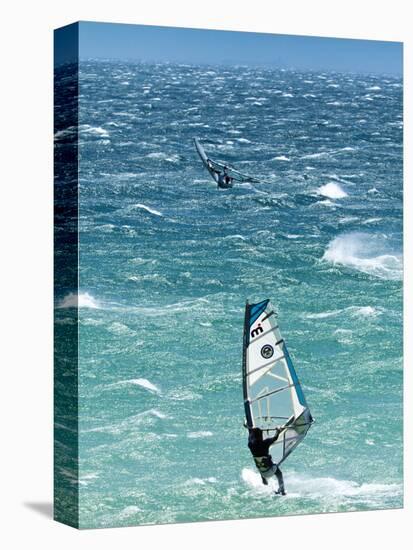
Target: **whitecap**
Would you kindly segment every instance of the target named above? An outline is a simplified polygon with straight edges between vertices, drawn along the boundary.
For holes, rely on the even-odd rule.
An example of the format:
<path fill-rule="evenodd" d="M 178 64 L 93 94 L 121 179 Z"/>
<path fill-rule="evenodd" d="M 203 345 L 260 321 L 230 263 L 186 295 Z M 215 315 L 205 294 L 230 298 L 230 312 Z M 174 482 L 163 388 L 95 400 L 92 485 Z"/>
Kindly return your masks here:
<path fill-rule="evenodd" d="M 397 251 L 389 250 L 382 235 L 378 235 L 367 233 L 349 233 L 338 236 L 330 242 L 323 256 L 323 260 L 327 261 L 333 264 L 343 265 L 380 278 L 392 280 L 400 280 L 402 277 L 402 255 Z"/>
<path fill-rule="evenodd" d="M 322 186 L 317 189 L 317 193 L 323 196 L 333 199 L 339 199 L 347 197 L 348 195 L 341 187 L 338 183 L 330 182 Z"/>
<path fill-rule="evenodd" d="M 196 432 L 189 432 L 187 435 L 188 438 L 192 439 L 196 439 L 200 438 L 209 437 L 213 436 L 213 433 L 209 431 L 198 431 Z"/>
<path fill-rule="evenodd" d="M 161 412 L 156 409 L 152 409 L 150 412 L 150 414 L 160 419 L 166 419 L 167 417 L 167 415 Z"/>
<path fill-rule="evenodd" d="M 285 479 L 287 494 L 282 501 L 294 498 L 307 498 L 324 501 L 329 505 L 341 505 L 349 502 L 353 503 L 368 504 L 372 506 L 383 506 L 383 500 L 387 498 L 391 499 L 402 494 L 402 485 L 393 483 L 386 484 L 382 483 L 364 483 L 360 484 L 351 480 L 339 479 L 332 477 L 314 477 L 290 474 Z M 275 480 L 271 480 L 268 486 L 263 486 L 260 474 L 248 468 L 244 468 L 241 475 L 244 482 L 253 492 L 264 497 L 273 496 L 274 489 L 278 488 Z"/>
<path fill-rule="evenodd" d="M 304 315 L 305 318 L 310 319 L 321 319 L 325 318 L 334 317 L 343 314 L 350 314 L 351 316 L 362 317 L 375 317 L 382 314 L 383 312 L 382 308 L 378 308 L 371 306 L 349 306 L 345 308 L 327 311 L 316 313 L 309 313 Z"/>
<path fill-rule="evenodd" d="M 335 316 L 341 313 L 343 310 L 339 309 L 341 310 L 335 310 L 323 312 L 315 313 L 311 313 L 305 314 L 305 318 L 312 319 L 319 319 L 331 317 Z"/>
<path fill-rule="evenodd" d="M 190 485 L 194 484 L 199 485 L 205 485 L 208 483 L 216 483 L 217 481 L 218 480 L 214 477 L 209 477 L 204 479 L 195 477 L 190 479 L 185 482 L 185 485 Z"/>
<path fill-rule="evenodd" d="M 336 205 L 335 203 L 328 199 L 324 200 L 323 200 L 316 203 L 316 205 L 320 205 L 331 206 L 335 207 Z"/>
<path fill-rule="evenodd" d="M 139 203 L 134 205 L 133 204 L 133 208 L 140 209 L 142 209 L 154 215 L 161 216 L 163 216 L 163 214 L 159 211 L 146 205 Z"/>
<path fill-rule="evenodd" d="M 93 296 L 86 292 L 87 293 L 70 293 L 62 299 L 57 308 L 85 308 L 100 309 L 100 306 L 96 299 Z"/>
<path fill-rule="evenodd" d="M 142 511 L 142 509 L 135 505 L 130 505 L 121 510 L 121 511 L 118 516 L 122 519 L 128 518 Z"/>
<path fill-rule="evenodd" d="M 272 159 L 270 160 L 286 161 L 290 161 L 292 160 L 288 157 L 284 155 L 280 155 L 280 156 L 275 157 Z"/>
<path fill-rule="evenodd" d="M 110 136 L 108 131 L 101 127 L 95 127 L 85 124 L 79 126 L 79 133 L 80 135 L 84 134 L 88 135 L 102 139 L 108 139 Z"/>
<path fill-rule="evenodd" d="M 107 389 L 115 387 L 120 387 L 133 385 L 137 385 L 146 389 L 153 393 L 161 394 L 161 390 L 155 385 L 148 380 L 143 378 L 139 378 L 137 379 L 133 379 L 123 380 L 106 386 L 106 390 Z"/>
<path fill-rule="evenodd" d="M 320 153 L 315 153 L 303 155 L 301 158 L 303 159 L 314 158 L 320 158 L 324 156 L 328 156 L 332 153 L 330 152 L 318 152 Z"/>
<path fill-rule="evenodd" d="M 352 309 L 352 313 L 357 316 L 366 317 L 374 317 L 379 315 L 383 312 L 379 309 L 371 306 L 367 306 L 355 307 L 355 305 Z"/>
<path fill-rule="evenodd" d="M 246 241 L 246 239 L 243 235 L 237 234 L 233 234 L 235 235 L 228 235 L 223 238 L 224 240 L 231 239 L 240 239 L 244 241 Z"/>

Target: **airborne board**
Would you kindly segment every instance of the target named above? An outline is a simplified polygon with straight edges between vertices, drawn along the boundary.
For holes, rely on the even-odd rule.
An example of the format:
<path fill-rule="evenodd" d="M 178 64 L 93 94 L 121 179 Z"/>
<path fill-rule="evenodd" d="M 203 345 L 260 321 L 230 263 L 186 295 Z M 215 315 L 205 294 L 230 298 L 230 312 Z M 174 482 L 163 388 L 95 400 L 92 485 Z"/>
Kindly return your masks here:
<path fill-rule="evenodd" d="M 304 438 L 313 420 L 286 346 L 279 329 L 276 314 L 269 300 L 265 300 L 256 304 L 246 303 L 244 329 L 243 352 L 243 384 L 246 424 L 248 428 L 258 427 L 262 429 L 264 438 L 272 437 L 276 428 L 281 428 L 280 435 L 271 448 L 273 462 L 280 465 Z"/>
<path fill-rule="evenodd" d="M 220 174 L 222 174 L 225 167 L 227 170 L 227 175 L 233 180 L 242 183 L 259 183 L 260 180 L 257 179 L 242 173 L 236 170 L 228 164 L 216 161 L 209 157 L 200 143 L 198 138 L 194 138 L 195 147 L 204 165 L 214 180 L 219 186 L 228 188 L 232 187 L 232 183 L 226 184 L 220 181 Z"/>

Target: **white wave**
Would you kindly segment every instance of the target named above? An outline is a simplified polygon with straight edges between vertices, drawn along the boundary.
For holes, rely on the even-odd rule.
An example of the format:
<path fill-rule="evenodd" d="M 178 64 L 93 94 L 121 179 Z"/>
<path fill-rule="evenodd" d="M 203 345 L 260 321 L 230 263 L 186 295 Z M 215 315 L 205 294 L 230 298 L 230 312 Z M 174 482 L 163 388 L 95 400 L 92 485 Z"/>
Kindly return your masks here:
<path fill-rule="evenodd" d="M 235 186 L 239 189 L 240 188 L 248 189 L 257 194 L 262 194 L 267 195 L 267 192 L 263 191 L 261 191 L 255 187 L 250 183 L 246 182 L 247 183 L 240 183 Z"/>
<path fill-rule="evenodd" d="M 158 160 L 162 160 L 168 162 L 175 163 L 179 162 L 180 158 L 179 155 L 175 154 L 169 155 L 163 152 L 154 152 L 147 154 L 146 157 L 151 159 Z"/>
<path fill-rule="evenodd" d="M 99 127 L 95 127 L 85 124 L 79 126 L 79 132 L 81 135 L 84 134 L 103 139 L 108 139 L 110 136 L 109 132 L 103 128 Z"/>
<path fill-rule="evenodd" d="M 90 484 L 94 479 L 98 479 L 99 478 L 99 474 L 95 473 L 88 473 L 90 474 L 85 474 L 79 477 L 79 485 L 86 486 Z"/>
<path fill-rule="evenodd" d="M 185 483 L 185 485 L 194 485 L 192 484 L 199 485 L 205 485 L 208 483 L 216 483 L 217 481 L 218 480 L 214 477 L 204 478 L 206 479 L 196 478 L 197 477 L 189 479 Z"/>
<path fill-rule="evenodd" d="M 335 316 L 339 314 L 345 310 L 333 310 L 331 311 L 322 312 L 318 313 L 306 314 L 303 316 L 308 319 L 319 319 L 331 317 Z"/>
<path fill-rule="evenodd" d="M 374 317 L 381 314 L 382 312 L 383 311 L 378 308 L 373 307 L 371 306 L 364 306 L 360 307 L 354 307 L 353 310 L 353 314 L 357 316 L 366 317 Z"/>
<path fill-rule="evenodd" d="M 300 475 L 294 475 L 288 481 L 288 486 L 290 489 L 290 496 L 305 497 L 317 499 L 336 500 L 345 500 L 349 499 L 361 502 L 374 502 L 381 503 L 383 499 L 387 497 L 392 498 L 396 494 L 400 494 L 402 489 L 399 484 L 364 483 L 362 484 L 349 480 L 337 479 L 333 477 L 319 477 L 313 478 Z"/>
<path fill-rule="evenodd" d="M 290 158 L 284 155 L 279 155 L 281 156 L 277 156 L 270 160 L 286 161 L 289 162 L 292 160 Z"/>
<path fill-rule="evenodd" d="M 133 204 L 133 208 L 142 209 L 154 215 L 161 216 L 163 216 L 163 214 L 159 211 L 155 209 L 149 207 L 143 204 L 139 203 L 134 205 Z"/>
<path fill-rule="evenodd" d="M 327 200 L 320 201 L 316 203 L 315 202 L 315 206 L 323 205 L 328 206 L 333 206 L 333 207 L 337 206 L 336 203 L 335 203 L 329 199 L 325 199 Z"/>
<path fill-rule="evenodd" d="M 366 225 L 378 222 L 379 220 L 380 222 L 382 218 L 378 217 L 373 217 L 375 218 L 369 218 L 363 221 L 362 222 L 363 225 Z"/>
<path fill-rule="evenodd" d="M 213 433 L 209 431 L 199 431 L 195 432 L 189 432 L 187 435 L 188 438 L 195 439 L 200 438 L 209 437 L 213 436 Z"/>
<path fill-rule="evenodd" d="M 354 481 L 348 480 L 337 479 L 333 477 L 311 477 L 295 474 L 284 476 L 287 495 L 281 499 L 302 498 L 308 498 L 316 500 L 323 500 L 332 503 L 341 504 L 347 501 L 356 502 L 362 504 L 381 505 L 386 498 L 391 499 L 402 494 L 402 485 L 394 483 L 385 484 L 383 483 L 364 483 L 360 484 Z M 263 485 L 259 473 L 244 467 L 242 471 L 242 478 L 246 485 L 256 492 L 264 496 L 273 495 L 273 491 L 277 488 L 277 483 L 274 479 L 267 487 Z"/>
<path fill-rule="evenodd" d="M 316 313 L 309 313 L 304 315 L 305 318 L 310 319 L 319 319 L 332 317 L 337 316 L 344 313 L 348 313 L 352 316 L 361 317 L 375 317 L 383 313 L 383 309 L 370 306 L 350 306 L 345 308 L 341 309 L 334 310 Z"/>
<path fill-rule="evenodd" d="M 235 235 L 228 235 L 223 238 L 223 240 L 232 239 L 240 239 L 244 241 L 248 240 L 242 235 L 238 234 L 233 234 Z"/>
<path fill-rule="evenodd" d="M 341 218 L 340 218 L 338 222 L 341 225 L 358 221 L 358 217 L 356 216 L 345 216 Z"/>
<path fill-rule="evenodd" d="M 348 195 L 341 187 L 338 183 L 330 182 L 322 186 L 317 189 L 317 193 L 323 196 L 333 199 L 339 199 L 347 197 Z"/>
<path fill-rule="evenodd" d="M 303 159 L 320 158 L 324 156 L 328 156 L 332 153 L 330 152 L 318 152 L 320 153 L 315 153 L 303 155 L 301 158 Z"/>
<path fill-rule="evenodd" d="M 70 293 L 64 297 L 57 307 L 60 308 L 85 308 L 100 309 L 100 305 L 94 297 L 88 293 Z"/>
<path fill-rule="evenodd" d="M 150 414 L 158 418 L 162 419 L 166 419 L 168 417 L 165 414 L 155 409 L 152 409 L 150 412 Z"/>
<path fill-rule="evenodd" d="M 142 511 L 142 509 L 135 505 L 130 505 L 121 510 L 119 514 L 119 518 L 124 519 L 129 518 Z"/>
<path fill-rule="evenodd" d="M 388 250 L 383 240 L 382 236 L 366 233 L 349 233 L 338 236 L 330 242 L 323 256 L 323 259 L 333 264 L 343 265 L 380 278 L 392 280 L 400 280 L 402 277 L 402 272 L 403 266 L 400 252 Z"/>
<path fill-rule="evenodd" d="M 85 433 L 93 432 L 100 433 L 109 433 L 118 435 L 125 431 L 139 429 L 139 425 L 143 423 L 146 424 L 151 422 L 151 416 L 163 420 L 169 417 L 156 409 L 149 409 L 111 424 L 81 430 Z"/>
<path fill-rule="evenodd" d="M 189 401 L 202 399 L 202 395 L 196 393 L 188 389 L 183 389 L 181 386 L 179 389 L 173 390 L 168 394 L 168 398 L 169 398 L 175 401 Z"/>
<path fill-rule="evenodd" d="M 155 385 L 146 379 L 142 378 L 137 379 L 133 379 L 123 380 L 106 386 L 106 388 L 119 387 L 134 385 L 137 385 L 146 389 L 154 393 L 160 394 L 161 390 Z"/>

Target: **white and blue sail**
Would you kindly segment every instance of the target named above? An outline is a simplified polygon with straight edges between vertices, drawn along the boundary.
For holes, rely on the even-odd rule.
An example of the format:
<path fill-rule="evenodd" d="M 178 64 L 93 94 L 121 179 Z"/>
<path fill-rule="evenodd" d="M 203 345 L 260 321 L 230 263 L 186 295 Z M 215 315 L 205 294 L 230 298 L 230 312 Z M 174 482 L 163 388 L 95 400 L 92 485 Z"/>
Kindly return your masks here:
<path fill-rule="evenodd" d="M 280 428 L 281 432 L 277 440 L 271 447 L 271 453 L 274 463 L 281 464 L 305 437 L 313 420 L 302 389 L 284 341 L 279 330 L 277 316 L 274 309 L 269 300 L 265 300 L 256 304 L 246 304 L 244 329 L 243 352 L 243 384 L 246 424 L 248 428 L 257 427 L 262 428 L 264 438 L 273 436 L 276 428 Z"/>

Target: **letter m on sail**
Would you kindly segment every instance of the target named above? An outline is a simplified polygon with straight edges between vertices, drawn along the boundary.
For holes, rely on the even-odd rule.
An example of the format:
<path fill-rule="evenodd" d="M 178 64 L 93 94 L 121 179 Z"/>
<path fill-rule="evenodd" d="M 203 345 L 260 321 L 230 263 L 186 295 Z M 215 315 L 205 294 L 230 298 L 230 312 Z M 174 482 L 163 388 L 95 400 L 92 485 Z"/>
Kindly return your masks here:
<path fill-rule="evenodd" d="M 263 329 L 261 325 L 258 325 L 255 329 L 251 331 L 251 338 L 255 338 L 253 337 L 257 336 L 263 332 Z"/>

